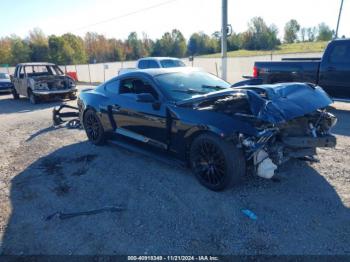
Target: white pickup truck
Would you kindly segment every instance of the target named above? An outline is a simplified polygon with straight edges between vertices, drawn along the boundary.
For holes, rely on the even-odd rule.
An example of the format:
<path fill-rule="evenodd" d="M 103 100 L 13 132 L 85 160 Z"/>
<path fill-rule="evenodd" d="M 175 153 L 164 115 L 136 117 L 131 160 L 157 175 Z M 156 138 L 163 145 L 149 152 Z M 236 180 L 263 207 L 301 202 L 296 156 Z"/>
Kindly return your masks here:
<path fill-rule="evenodd" d="M 34 105 L 44 98 L 55 97 L 68 98 L 73 100 L 76 99 L 76 93 L 77 91 L 75 81 L 69 76 L 64 74 L 60 68 L 57 65 L 49 63 L 23 63 L 17 65 L 13 76 L 12 77 L 12 82 L 14 86 L 13 91 L 12 90 L 14 99 L 18 99 L 21 95 L 29 98 L 30 102 Z"/>
<path fill-rule="evenodd" d="M 120 69 L 118 75 L 133 71 L 141 69 L 160 68 L 182 67 L 184 67 L 187 65 L 181 60 L 177 58 L 167 57 L 146 57 L 148 58 L 143 58 L 138 60 L 136 63 L 136 67 L 134 68 L 126 68 Z"/>

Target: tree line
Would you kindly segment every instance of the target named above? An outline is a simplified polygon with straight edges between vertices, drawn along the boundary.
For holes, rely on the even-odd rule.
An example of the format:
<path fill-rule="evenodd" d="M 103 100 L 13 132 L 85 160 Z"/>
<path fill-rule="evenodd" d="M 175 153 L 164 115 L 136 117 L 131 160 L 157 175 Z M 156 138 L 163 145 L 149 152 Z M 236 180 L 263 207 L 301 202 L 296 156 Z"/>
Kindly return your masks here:
<path fill-rule="evenodd" d="M 167 56 L 178 57 L 193 56 L 216 53 L 220 52 L 220 33 L 216 32 L 211 35 L 208 35 L 202 32 L 193 33 L 187 41 L 181 32 L 177 29 L 164 33 L 160 39 L 152 40 L 145 33 L 141 37 L 135 32 L 131 32 L 126 40 L 122 40 L 113 38 L 107 38 L 103 35 L 93 32 L 88 32 L 83 38 L 71 33 L 67 33 L 61 36 L 51 35 L 47 37 L 41 29 L 37 28 L 29 32 L 28 38 L 23 39 L 15 35 L 0 38 L 0 64 L 4 64 L 15 65 L 21 62 L 32 62 L 47 61 L 62 65 L 74 64 L 97 63 L 132 60 L 147 56 Z M 254 17 L 248 24 L 248 28 L 245 32 L 239 33 L 232 33 L 228 38 L 228 51 L 233 51 L 241 49 L 252 50 L 274 50 L 282 43 L 278 36 L 278 28 L 274 25 L 267 25 L 261 17 Z M 318 27 L 306 28 L 302 28 L 296 20 L 293 19 L 285 24 L 283 43 L 291 43 L 301 41 L 327 41 L 332 39 L 334 32 L 324 23 L 319 24 Z"/>

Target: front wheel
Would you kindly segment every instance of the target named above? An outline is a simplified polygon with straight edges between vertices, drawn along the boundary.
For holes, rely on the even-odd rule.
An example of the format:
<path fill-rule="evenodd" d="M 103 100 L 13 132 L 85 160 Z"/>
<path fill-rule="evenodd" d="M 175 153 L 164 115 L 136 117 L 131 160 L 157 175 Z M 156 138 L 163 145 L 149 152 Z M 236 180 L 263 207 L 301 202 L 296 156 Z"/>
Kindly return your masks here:
<path fill-rule="evenodd" d="M 13 97 L 16 101 L 17 100 L 20 98 L 19 95 L 15 89 L 13 89 L 12 92 Z"/>
<path fill-rule="evenodd" d="M 102 145 L 105 143 L 106 139 L 106 135 L 104 131 L 104 129 L 97 114 L 92 109 L 88 109 L 85 113 L 83 119 L 83 124 L 88 138 L 93 144 L 98 145 Z"/>
<path fill-rule="evenodd" d="M 217 191 L 223 190 L 231 187 L 241 181 L 245 174 L 245 160 L 243 152 L 232 143 L 212 134 L 203 134 L 195 138 L 190 149 L 190 157 L 191 167 L 199 182 L 210 190 Z"/>
<path fill-rule="evenodd" d="M 28 90 L 28 94 L 29 100 L 31 104 L 37 104 L 39 101 L 38 97 L 34 95 L 32 91 L 30 90 Z"/>

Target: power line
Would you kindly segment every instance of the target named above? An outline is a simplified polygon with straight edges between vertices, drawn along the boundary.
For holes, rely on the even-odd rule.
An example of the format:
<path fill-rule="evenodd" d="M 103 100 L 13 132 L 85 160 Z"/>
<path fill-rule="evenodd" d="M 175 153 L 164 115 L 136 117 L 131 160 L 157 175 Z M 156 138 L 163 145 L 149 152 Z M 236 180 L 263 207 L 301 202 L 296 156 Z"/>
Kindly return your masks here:
<path fill-rule="evenodd" d="M 159 7 L 165 5 L 169 4 L 178 0 L 170 0 L 157 4 L 144 8 L 127 13 L 105 20 L 91 24 L 78 28 L 72 31 L 77 31 L 98 25 L 106 23 L 127 17 L 133 15 Z"/>

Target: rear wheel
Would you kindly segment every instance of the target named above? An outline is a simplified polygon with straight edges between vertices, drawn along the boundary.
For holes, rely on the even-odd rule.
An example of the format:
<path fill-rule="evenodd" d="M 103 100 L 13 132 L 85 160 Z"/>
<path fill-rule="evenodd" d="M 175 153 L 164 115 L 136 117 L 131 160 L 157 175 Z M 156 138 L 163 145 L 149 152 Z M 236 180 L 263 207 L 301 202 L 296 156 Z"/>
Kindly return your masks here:
<path fill-rule="evenodd" d="M 104 131 L 103 127 L 95 111 L 88 109 L 85 113 L 83 119 L 83 124 L 88 138 L 93 144 L 98 145 L 102 145 L 105 143 L 106 139 L 106 135 Z"/>
<path fill-rule="evenodd" d="M 190 149 L 190 155 L 191 167 L 193 171 L 200 183 L 211 190 L 218 191 L 229 188 L 238 183 L 242 180 L 245 174 L 245 159 L 242 151 L 232 143 L 224 140 L 212 134 L 201 134 L 193 142 Z"/>
<path fill-rule="evenodd" d="M 39 101 L 38 97 L 33 94 L 33 93 L 29 88 L 28 93 L 28 97 L 31 104 L 37 104 Z"/>

